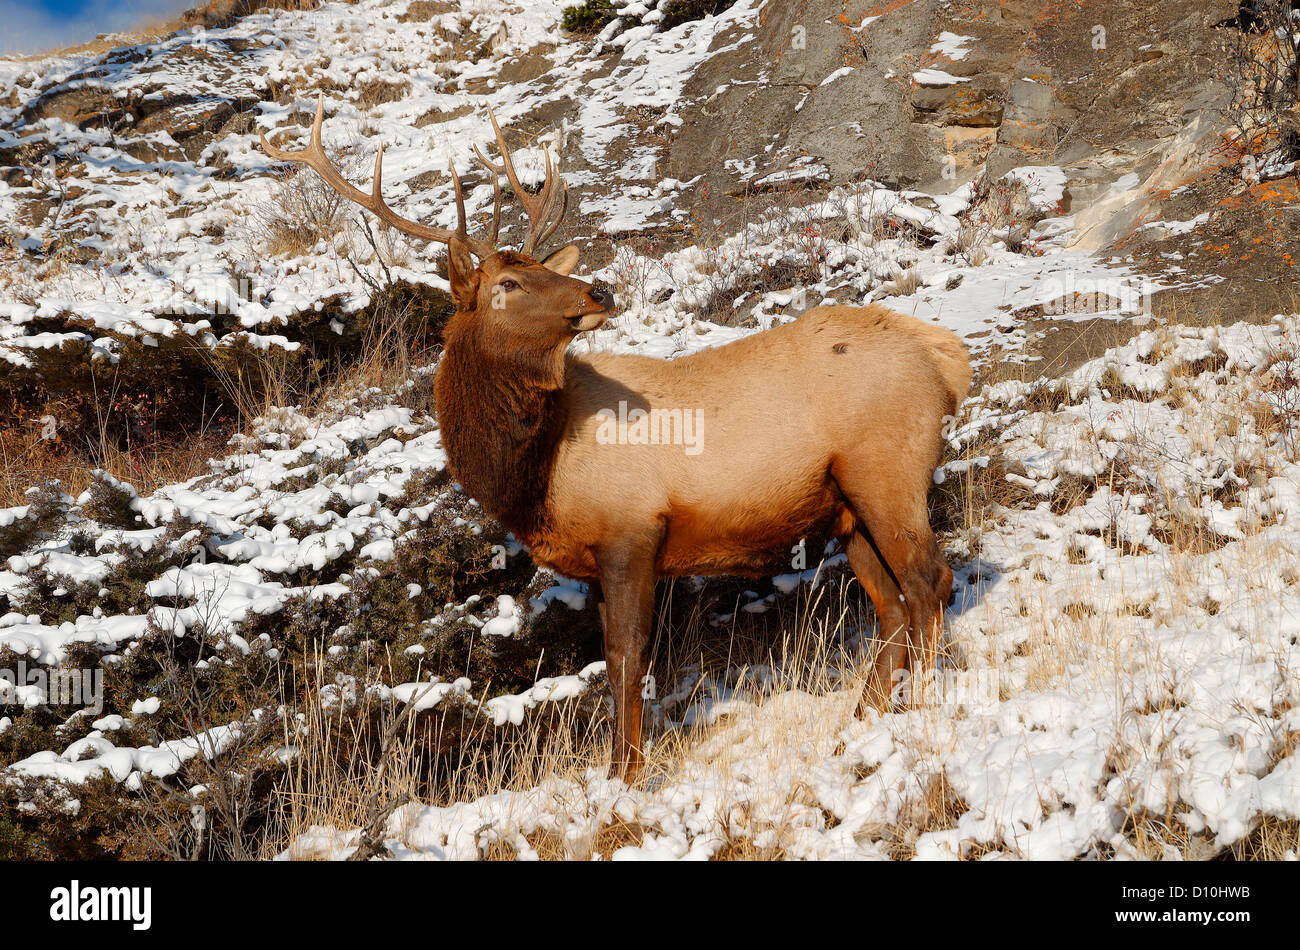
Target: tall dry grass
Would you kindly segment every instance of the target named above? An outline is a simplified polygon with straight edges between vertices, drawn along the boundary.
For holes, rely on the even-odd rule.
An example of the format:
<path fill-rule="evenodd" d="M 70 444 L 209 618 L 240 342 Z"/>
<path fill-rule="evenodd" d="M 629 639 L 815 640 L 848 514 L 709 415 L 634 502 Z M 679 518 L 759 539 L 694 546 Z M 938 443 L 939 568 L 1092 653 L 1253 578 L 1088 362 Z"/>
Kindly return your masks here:
<path fill-rule="evenodd" d="M 648 790 L 687 781 L 706 770 L 722 795 L 731 781 L 737 801 L 746 798 L 746 778 L 734 768 L 736 755 L 762 756 L 774 776 L 801 758 L 811 767 L 810 748 L 828 755 L 851 722 L 870 665 L 869 616 L 854 582 L 838 573 L 821 586 L 779 603 L 766 614 L 737 613 L 723 629 L 715 628 L 696 602 L 672 623 L 661 614 L 651 673 L 662 690 L 675 689 L 671 702 L 651 702 L 647 719 L 646 767 L 638 787 Z M 349 829 L 365 827 L 376 803 L 412 796 L 423 804 L 439 806 L 504 795 L 506 809 L 515 805 L 509 793 L 524 793 L 544 783 L 556 790 L 556 816 L 581 808 L 586 782 L 607 771 L 611 754 L 608 714 L 571 701 L 551 709 L 544 730 L 528 718 L 520 728 L 486 729 L 468 734 L 455 755 L 429 758 L 426 734 L 407 721 L 392 748 L 393 764 L 383 769 L 362 764 L 360 737 L 342 751 L 318 712 L 308 714 L 300 756 L 285 796 L 287 813 L 272 851 L 283 850 L 314 828 Z M 721 860 L 772 859 L 785 856 L 784 826 L 816 804 L 809 787 L 799 783 L 782 794 L 789 814 L 740 815 L 716 830 L 722 841 L 716 857 Z M 527 834 L 527 847 L 541 859 L 586 860 L 609 856 L 620 847 L 639 844 L 650 829 L 608 811 L 588 836 L 567 837 L 540 828 Z M 923 827 L 964 810 L 946 783 L 940 780 L 913 801 L 919 823 L 899 831 L 891 845 L 900 855 L 906 853 Z M 339 858 L 350 845 L 339 835 L 324 849 L 317 838 L 293 857 Z M 514 843 L 498 839 L 483 843 L 481 857 L 512 860 L 521 853 Z M 815 707 L 789 701 L 791 697 L 815 697 Z M 936 749 L 948 740 L 936 731 Z M 943 662 L 954 662 L 945 649 Z"/>
<path fill-rule="evenodd" d="M 316 373 L 278 348 L 246 352 L 232 361 L 198 343 L 193 344 L 215 385 L 211 405 L 186 408 L 181 414 L 190 420 L 183 431 L 167 431 L 161 427 L 123 442 L 114 406 L 119 394 L 113 389 L 92 393 L 93 419 L 86 431 L 71 433 L 58 428 L 51 434 L 44 420 L 59 413 L 54 404 L 43 414 L 13 406 L 0 417 L 0 508 L 24 504 L 26 489 L 54 478 L 74 497 L 90 484 L 93 469 L 102 469 L 145 493 L 207 473 L 209 460 L 224 456 L 232 435 L 252 436 L 259 421 L 286 407 L 296 407 L 304 417 L 332 418 L 359 397 L 391 399 L 420 413 L 432 413 L 431 375 L 424 371 L 433 359 L 426 342 L 415 338 L 411 328 L 411 304 L 392 293 L 393 281 L 371 279 L 372 304 L 356 360 Z M 179 407 L 166 407 L 168 417 Z"/>

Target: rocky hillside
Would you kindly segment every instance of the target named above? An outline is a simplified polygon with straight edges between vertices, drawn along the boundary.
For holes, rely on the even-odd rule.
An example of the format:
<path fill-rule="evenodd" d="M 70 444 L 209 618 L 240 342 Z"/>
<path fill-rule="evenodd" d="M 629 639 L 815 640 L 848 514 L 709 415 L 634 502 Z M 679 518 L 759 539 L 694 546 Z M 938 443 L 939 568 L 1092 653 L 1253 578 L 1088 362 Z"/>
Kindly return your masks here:
<path fill-rule="evenodd" d="M 135 41 L 0 63 L 0 672 L 13 671 L 0 724 L 0 855 L 28 857 L 985 857 L 1274 857 L 1300 850 L 1293 603 L 1300 571 L 1293 260 L 1297 202 L 1291 39 L 1219 24 L 1237 5 L 1058 0 L 721 0 L 460 0 L 250 3 L 224 0 Z M 940 674 L 916 708 L 857 721 L 851 715 L 874 618 L 833 547 L 761 584 L 718 577 L 663 587 L 649 701 L 652 782 L 629 790 L 603 779 L 609 733 L 599 623 L 584 586 L 544 570 L 448 476 L 430 384 L 450 306 L 441 248 L 379 228 L 305 172 L 269 159 L 257 140 L 300 148 L 320 98 L 330 157 L 364 188 L 382 143 L 385 200 L 409 219 L 454 226 L 450 161 L 463 173 L 470 217 L 481 224 L 494 192 L 473 148 L 492 150 L 488 105 L 502 124 L 527 188 L 540 184 L 549 150 L 570 187 L 570 214 L 555 239 L 582 247 L 581 271 L 617 291 L 619 316 L 574 346 L 673 357 L 758 332 L 822 302 L 878 302 L 954 329 L 970 346 L 980 385 L 960 412 L 932 497 L 932 515 L 958 580 Z"/>
<path fill-rule="evenodd" d="M 386 143 L 389 199 L 415 216 L 448 225 L 452 215 L 446 161 L 474 169 L 471 145 L 484 139 L 484 106 L 490 104 L 518 142 L 558 146 L 577 202 L 565 237 L 584 242 L 592 269 L 607 264 L 618 243 L 665 250 L 716 243 L 774 206 L 795 204 L 867 180 L 938 197 L 1030 167 L 1051 187 L 1053 224 L 1023 237 L 1122 259 L 1164 285 L 1204 289 L 1231 277 L 1249 286 L 1291 279 L 1284 235 L 1295 224 L 1293 180 L 1262 146 L 1252 181 L 1237 175 L 1242 156 L 1227 147 L 1232 93 L 1226 32 L 1210 27 L 1226 11 L 1134 2 L 911 2 L 903 4 L 632 4 L 615 18 L 611 7 L 586 24 L 596 35 L 565 33 L 560 2 L 512 8 L 417 1 L 235 16 L 229 3 L 158 41 L 99 54 L 7 63 L 0 147 L 10 300 L 5 338 L 35 360 L 56 343 L 114 347 L 127 323 L 161 339 L 175 322 L 191 340 L 210 332 L 233 347 L 347 337 L 328 332 L 324 313 L 343 317 L 365 307 L 367 285 L 338 264 L 352 253 L 368 254 L 342 208 L 314 206 L 311 183 L 287 184 L 255 145 L 258 133 L 302 128 L 316 93 L 324 93 L 331 120 L 328 139 L 361 178 L 375 142 Z M 424 249 L 399 244 L 398 278 L 437 284 Z M 480 178 L 470 208 L 485 207 L 491 191 Z M 1011 215 L 1044 213 L 999 196 Z M 920 199 L 923 211 L 945 211 L 932 197 Z M 97 297 L 94 308 L 67 304 Z"/>

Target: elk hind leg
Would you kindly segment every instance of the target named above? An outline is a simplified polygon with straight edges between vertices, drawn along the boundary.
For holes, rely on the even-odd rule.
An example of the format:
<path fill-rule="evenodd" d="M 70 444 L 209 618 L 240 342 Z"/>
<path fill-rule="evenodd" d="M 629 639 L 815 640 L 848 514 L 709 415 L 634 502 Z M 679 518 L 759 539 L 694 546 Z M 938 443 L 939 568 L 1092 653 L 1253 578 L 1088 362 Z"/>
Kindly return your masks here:
<path fill-rule="evenodd" d="M 860 484 L 870 485 L 869 481 L 858 482 L 846 478 L 839 481 L 840 488 L 857 516 L 866 547 L 858 547 L 858 562 L 851 561 L 857 574 L 869 574 L 872 560 L 879 565 L 879 571 L 897 583 L 877 586 L 900 593 L 907 618 L 908 646 L 902 663 L 898 663 L 897 650 L 888 654 L 888 678 L 897 678 L 899 670 L 916 663 L 923 666 L 932 659 L 943 614 L 937 595 L 943 579 L 937 549 L 928 519 L 924 489 L 913 492 L 895 489 L 891 497 L 876 498 L 874 493 L 856 487 Z M 877 677 L 875 684 L 878 689 L 882 685 Z M 881 603 L 873 598 L 879 612 Z"/>
<path fill-rule="evenodd" d="M 855 575 L 866 591 L 875 608 L 877 623 L 873 663 L 855 714 L 860 718 L 871 708 L 885 712 L 892 704 L 892 694 L 898 674 L 907 665 L 910 616 L 899 587 L 887 573 L 863 529 L 859 527 L 841 541 Z"/>

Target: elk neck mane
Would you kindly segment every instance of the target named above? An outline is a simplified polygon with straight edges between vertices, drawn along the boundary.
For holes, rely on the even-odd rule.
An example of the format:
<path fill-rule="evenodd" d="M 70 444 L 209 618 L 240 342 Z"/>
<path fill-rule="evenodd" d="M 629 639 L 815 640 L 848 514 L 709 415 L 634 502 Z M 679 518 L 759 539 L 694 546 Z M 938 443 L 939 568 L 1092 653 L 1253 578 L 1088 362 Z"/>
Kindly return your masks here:
<path fill-rule="evenodd" d="M 446 327 L 444 352 L 435 375 L 435 400 L 443 441 L 452 473 L 467 492 L 523 542 L 546 528 L 547 498 L 556 451 L 565 426 L 564 345 L 545 351 L 519 351 L 517 341 L 500 339 L 472 312 L 457 312 Z"/>

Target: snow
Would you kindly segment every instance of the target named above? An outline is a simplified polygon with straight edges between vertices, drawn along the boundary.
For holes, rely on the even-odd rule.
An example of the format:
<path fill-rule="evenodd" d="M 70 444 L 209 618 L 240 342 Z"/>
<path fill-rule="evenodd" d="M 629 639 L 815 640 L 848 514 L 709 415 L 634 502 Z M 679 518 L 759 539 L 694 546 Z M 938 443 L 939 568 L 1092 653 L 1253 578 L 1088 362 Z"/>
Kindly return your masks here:
<path fill-rule="evenodd" d="M 912 73 L 912 81 L 918 85 L 937 87 L 950 86 L 971 81 L 969 77 L 958 77 L 937 68 L 925 68 Z"/>
<path fill-rule="evenodd" d="M 514 636 L 520 630 L 521 620 L 513 598 L 507 595 L 502 595 L 497 598 L 497 616 L 486 622 L 481 629 L 485 636 L 506 637 Z"/>
<path fill-rule="evenodd" d="M 751 671 L 753 688 L 735 688 L 709 676 L 684 681 L 648 705 L 648 717 L 690 737 L 664 777 L 631 789 L 592 769 L 464 802 L 406 805 L 388 822 L 388 852 L 397 858 L 476 859 L 494 842 L 505 842 L 527 858 L 534 831 L 556 832 L 577 853 L 614 818 L 647 829 L 611 856 L 617 859 L 704 859 L 738 838 L 799 858 L 889 858 L 889 834 L 939 775 L 963 805 L 951 826 L 916 837 L 908 852 L 923 860 L 983 854 L 1041 860 L 1133 853 L 1123 827 L 1133 813 L 1177 814 L 1190 832 L 1221 848 L 1240 840 L 1263 814 L 1295 816 L 1300 780 L 1282 739 L 1296 728 L 1300 683 L 1292 673 L 1300 648 L 1300 471 L 1277 434 L 1242 423 L 1233 406 L 1267 391 L 1270 354 L 1300 344 L 1300 317 L 1280 317 L 1271 326 L 1158 327 L 1061 378 L 991 385 L 968 401 L 953 440 L 959 446 L 976 445 L 993 432 L 1002 466 L 1031 474 L 1029 495 L 980 526 L 977 559 L 954 549 L 958 593 L 946 619 L 952 650 L 932 702 L 900 712 L 854 720 L 855 679 L 814 691 L 780 685 L 779 671 Z M 1178 549 L 1160 523 L 1179 517 L 1193 530 L 1228 531 L 1221 543 L 1201 552 Z M 1059 513 L 1047 504 L 1064 475 L 1090 473 L 1097 481 L 1080 505 Z M 1108 391 L 1105 381 L 1142 365 L 1154 373 L 1134 377 L 1141 399 Z M 1238 484 L 1230 459 L 1255 458 L 1273 474 Z M 1026 411 L 1024 401 L 1043 387 L 1064 393 L 1057 409 Z M 1112 459 L 1124 458 L 1134 481 L 1115 488 L 1103 474 Z M 500 717 L 522 717 L 523 696 L 496 701 Z M 534 689 L 551 696 L 580 684 L 546 680 Z M 790 576 L 779 587 L 792 592 L 813 579 Z M 1230 504 L 1216 497 L 1228 483 L 1236 486 Z M 1183 380 L 1180 401 L 1169 396 L 1173 379 Z M 1161 494 L 1187 503 L 1167 507 Z"/>
<path fill-rule="evenodd" d="M 710 58 L 749 42 L 761 4 L 744 0 L 717 15 L 659 31 L 651 13 L 627 12 L 607 40 L 621 49 L 612 71 L 580 41 L 554 40 L 563 0 L 541 0 L 433 14 L 427 22 L 401 23 L 402 6 L 363 0 L 304 12 L 259 14 L 202 35 L 203 48 L 219 63 L 206 71 L 194 67 L 192 33 L 169 38 L 144 54 L 97 65 L 94 80 L 77 78 L 90 65 L 85 58 L 0 66 L 0 92 L 8 83 L 17 102 L 79 82 L 117 97 L 192 94 L 261 99 L 270 83 L 302 92 L 289 102 L 261 100 L 248 132 L 230 131 L 212 142 L 199 158 L 143 162 L 129 152 L 133 139 L 48 120 L 31 131 L 88 160 L 63 172 L 63 185 L 87 190 L 69 224 L 106 259 L 67 267 L 56 278 L 40 281 L 34 301 L 15 291 L 34 282 L 22 259 L 14 267 L 14 289 L 0 288 L 0 360 L 31 367 L 33 351 L 83 340 L 92 359 L 116 360 L 125 340 L 185 336 L 212 347 L 243 343 L 259 349 L 299 347 L 283 329 L 293 315 L 331 301 L 346 314 L 369 302 L 370 287 L 338 262 L 343 254 L 370 255 L 355 227 L 294 257 L 260 253 L 256 209 L 275 205 L 277 168 L 255 144 L 258 132 L 274 133 L 278 145 L 295 148 L 305 132 L 316 87 L 326 88 L 326 148 L 385 144 L 385 196 L 395 210 L 431 224 L 454 225 L 446 162 L 470 169 L 474 145 L 484 146 L 484 105 L 490 105 L 506 130 L 556 98 L 581 104 L 575 119 L 542 135 L 535 145 L 580 154 L 591 168 L 566 172 L 573 186 L 596 177 L 619 185 L 583 197 L 579 210 L 611 235 L 685 220 L 674 201 L 695 185 L 661 178 L 658 146 L 638 145 L 628 110 L 653 110 L 666 127 L 676 127 L 686 83 Z M 852 279 L 855 298 L 869 297 L 910 267 L 922 271 L 923 288 L 896 303 L 981 340 L 980 348 L 1018 346 L 1022 342 L 1003 314 L 1042 303 L 1029 288 L 1046 274 L 1127 285 L 1131 275 L 1088 258 L 1056 256 L 1049 262 L 997 252 L 977 280 L 948 253 L 891 240 L 869 249 L 861 242 L 828 249 Z M 870 197 L 865 218 L 907 224 L 952 244 L 970 196 L 966 185 L 949 195 L 925 196 L 867 185 L 854 197 L 836 196 L 841 205 Z M 259 530 L 234 543 L 243 559 L 284 573 L 306 563 L 319 567 L 358 542 L 358 537 L 324 532 L 305 549 L 273 543 Z M 1071 220 L 1054 216 L 1064 197 L 1064 173 L 1057 167 L 1013 171 L 1029 186 L 1033 207 L 1050 216 L 1036 234 L 1055 250 L 1069 243 Z M 637 315 L 658 333 L 693 325 L 689 315 L 708 282 L 689 273 L 707 261 L 674 261 L 673 298 L 659 313 Z M 829 165 L 806 157 L 789 168 L 746 180 L 757 190 L 830 181 Z M 543 43 L 544 75 L 526 82 L 505 82 L 499 77 L 512 58 Z M 399 98 L 367 110 L 352 87 L 364 81 L 405 89 Z M 35 331 L 32 320 L 72 311 L 85 326 L 64 332 Z M 446 288 L 436 271 L 396 263 L 391 272 L 400 279 Z M 542 172 L 541 147 L 518 150 L 523 179 L 535 182 Z M 960 59 L 970 38 L 944 32 L 935 52 Z M 455 51 L 470 36 L 492 44 L 491 55 L 462 60 Z M 469 214 L 481 213 L 492 199 L 485 182 L 466 194 Z M 922 69 L 916 82 L 946 84 L 969 81 L 935 69 Z M 367 176 L 367 156 L 355 153 L 343 163 L 359 182 Z M 635 327 L 618 341 L 667 355 L 662 340 L 631 340 Z M 214 308 L 235 318 L 237 329 L 218 331 L 208 318 Z M 689 332 L 723 343 L 730 335 L 696 323 Z M 383 538 L 374 538 L 366 555 L 380 561 L 390 554 Z M 18 198 L 23 189 L 0 182 L 0 201 Z M 755 314 L 764 327 L 774 318 L 770 301 Z M 213 175 L 218 157 L 233 164 L 233 174 Z M 16 106 L 0 110 L 0 128 L 20 114 Z M 427 127 L 419 124 L 428 114 L 457 116 Z M 411 181 L 433 173 L 436 181 L 413 191 Z M 835 210 L 822 204 L 812 216 L 832 219 Z M 847 66 L 826 77 L 827 84 L 847 75 Z M 965 280 L 954 292 L 944 289 L 958 275 Z M 465 92 L 466 83 L 479 83 L 485 91 Z M 38 226 L 31 240 L 51 237 Z M 615 264 L 597 276 L 615 277 Z"/>
<path fill-rule="evenodd" d="M 1179 236 L 1189 233 L 1210 220 L 1210 212 L 1205 212 L 1185 221 L 1159 221 L 1149 222 L 1141 226 L 1140 230 L 1159 229 L 1164 232 L 1164 236 Z"/>
<path fill-rule="evenodd" d="M 953 61 L 964 60 L 971 50 L 965 48 L 966 44 L 975 40 L 975 37 L 956 34 L 949 31 L 942 31 L 937 38 L 935 43 L 930 47 L 930 52 L 942 55 Z"/>
<path fill-rule="evenodd" d="M 494 840 L 513 842 L 525 854 L 527 835 L 545 826 L 578 843 L 616 816 L 649 829 L 640 841 L 617 850 L 615 858 L 705 858 L 739 835 L 796 857 L 888 857 L 883 830 L 902 820 L 930 775 L 942 775 L 965 806 L 951 827 L 919 837 L 910 848 L 918 858 L 967 857 L 973 849 L 1032 859 L 1091 856 L 1126 847 L 1121 826 L 1132 809 L 1177 810 L 1189 828 L 1223 848 L 1244 836 L 1261 814 L 1295 815 L 1298 781 L 1293 760 L 1276 753 L 1275 738 L 1295 728 L 1299 623 L 1300 469 L 1285 453 L 1283 437 L 1256 429 L 1234 407 L 1269 390 L 1272 354 L 1300 344 L 1300 318 L 1284 317 L 1267 326 L 1150 329 L 1060 379 L 998 383 L 969 399 L 952 439 L 980 450 L 946 465 L 942 477 L 960 478 L 991 463 L 982 437 L 995 432 L 999 462 L 1026 490 L 1026 500 L 979 527 L 979 557 L 952 540 L 958 594 L 946 621 L 960 663 L 942 671 L 955 699 L 855 721 L 853 679 L 820 691 L 781 687 L 778 671 L 752 673 L 753 690 L 706 676 L 670 685 L 650 706 L 650 719 L 692 736 L 681 761 L 658 784 L 630 789 L 590 771 L 470 801 L 406 805 L 389 820 L 387 853 L 410 858 L 475 858 Z M 79 782 L 96 775 L 169 774 L 199 750 L 192 742 L 120 749 L 108 738 L 116 723 L 101 718 L 88 738 L 10 766 L 12 776 Z M 220 602 L 280 592 L 245 562 L 170 570 L 151 594 L 197 597 L 222 573 Z M 499 728 L 518 726 L 540 703 L 567 702 L 587 690 L 604 667 L 595 663 L 577 675 L 544 678 L 524 693 L 487 700 L 483 710 Z M 253 523 L 264 509 L 254 491 L 226 493 L 220 481 L 183 490 L 191 511 L 215 516 L 225 500 L 227 524 Z M 294 471 L 294 458 L 332 446 L 326 426 L 293 449 L 267 449 L 243 469 L 241 483 L 274 485 L 273 473 Z M 423 711 L 448 701 L 475 704 L 469 680 L 399 684 L 390 695 Z M 1172 516 L 1223 540 L 1202 553 L 1175 550 L 1161 522 Z M 292 851 L 343 855 L 354 832 L 320 828 L 294 843 Z M 381 438 L 356 468 L 357 484 L 368 484 L 369 465 L 435 441 L 425 432 L 397 449 Z M 1097 480 L 1081 504 L 1058 514 L 1047 504 L 1064 477 Z M 504 595 L 496 600 L 495 635 L 514 630 L 520 605 Z M 391 420 L 418 428 L 405 415 L 371 411 L 357 431 L 379 435 Z M 1027 412 L 1025 401 L 1046 386 L 1062 393 L 1059 408 Z M 776 580 L 785 597 L 818 583 L 812 570 Z M 1141 484 L 1112 485 L 1103 476 L 1119 456 Z M 581 603 L 581 586 L 560 584 L 529 608 L 565 598 Z M 174 487 L 139 501 L 141 511 L 166 512 Z M 1265 477 L 1241 480 L 1233 466 L 1241 459 L 1259 459 Z M 129 709 L 133 717 L 157 712 L 157 698 L 143 697 Z M 23 618 L 4 618 L 5 634 L 30 626 Z M 379 487 L 366 496 L 381 504 L 392 495 Z M 1177 403 L 1168 396 L 1176 379 L 1186 392 Z M 354 518 L 383 525 L 382 516 L 357 512 Z M 1114 379 L 1141 398 L 1110 391 Z"/>
<path fill-rule="evenodd" d="M 176 774 L 185 762 L 199 755 L 209 759 L 217 757 L 238 739 L 242 728 L 238 722 L 204 731 L 199 735 L 165 742 L 156 747 L 126 748 L 115 747 L 98 729 L 67 747 L 61 754 L 50 751 L 39 752 L 7 768 L 5 779 L 11 783 L 26 778 L 54 779 L 75 785 L 107 775 L 120 782 L 138 786 L 141 772 L 156 777 L 166 777 Z"/>
<path fill-rule="evenodd" d="M 1059 166 L 1021 166 L 1008 172 L 1005 178 L 1024 184 L 1028 190 L 1030 199 L 1036 208 L 1046 213 L 1055 212 L 1063 200 L 1066 181 L 1066 174 Z"/>
<path fill-rule="evenodd" d="M 59 170 L 59 188 L 83 190 L 59 223 L 101 259 L 70 266 L 55 279 L 36 281 L 30 262 L 17 257 L 3 298 L 37 281 L 41 287 L 35 302 L 5 300 L 0 315 L 0 358 L 17 366 L 31 366 L 27 351 L 93 338 L 85 332 L 31 333 L 25 328 L 32 318 L 71 311 L 100 333 L 91 356 L 116 360 L 120 336 L 191 337 L 212 346 L 241 339 L 258 348 L 298 346 L 276 330 L 301 310 L 341 296 L 343 309 L 357 310 L 369 301 L 369 287 L 338 265 L 340 249 L 365 247 L 358 231 L 286 259 L 258 253 L 258 215 L 276 201 L 276 166 L 258 148 L 257 134 L 275 132 L 280 147 L 297 147 L 319 84 L 326 90 L 326 148 L 352 144 L 364 126 L 367 140 L 385 143 L 385 197 L 398 212 L 439 226 L 455 226 L 450 183 L 443 174 L 450 159 L 463 171 L 474 166 L 472 146 L 485 146 L 485 105 L 490 105 L 505 129 L 553 98 L 581 103 L 580 113 L 564 132 L 601 176 L 626 186 L 580 203 L 610 233 L 639 230 L 673 209 L 656 172 L 658 153 L 642 145 L 615 165 L 609 158 L 612 147 L 635 136 L 625 117 L 633 109 L 663 110 L 659 123 L 676 127 L 683 86 L 702 62 L 748 41 L 761 3 L 741 0 L 723 13 L 661 31 L 651 25 L 619 36 L 622 56 L 612 74 L 605 76 L 583 40 L 563 40 L 546 54 L 550 70 L 538 81 L 503 83 L 496 78 L 514 56 L 554 40 L 565 2 L 541 0 L 433 14 L 428 22 L 402 23 L 405 4 L 363 0 L 358 3 L 327 3 L 313 11 L 265 13 L 244 17 L 226 29 L 179 33 L 145 49 L 143 58 L 52 58 L 37 64 L 0 61 L 0 90 L 15 102 L 0 109 L 0 146 L 13 145 L 27 100 L 85 87 L 121 100 L 203 96 L 218 102 L 257 102 L 251 130 L 224 134 L 193 160 L 173 151 L 165 161 L 143 161 L 131 152 L 151 136 L 128 132 L 119 136 L 49 118 L 24 130 L 24 144 L 57 143 L 59 154 L 77 159 Z M 385 83 L 409 91 L 369 116 L 356 102 L 360 86 Z M 492 43 L 492 55 L 460 61 L 450 54 L 472 34 Z M 217 336 L 204 316 L 214 310 L 234 316 L 245 334 Z M 536 181 L 543 170 L 540 149 L 519 150 L 523 180 Z M 491 202 L 491 188 L 484 183 L 466 195 L 471 216 Z M 55 236 L 48 221 L 29 229 L 24 241 L 37 248 Z M 418 119 L 469 105 L 467 114 L 424 129 Z M 35 188 L 0 182 L 0 209 Z M 273 85 L 308 90 L 286 105 L 267 98 Z M 437 185 L 413 195 L 408 181 L 433 171 Z M 398 265 L 393 275 L 417 282 L 430 279 Z M 218 158 L 233 163 L 233 175 L 214 175 Z M 474 82 L 489 84 L 486 94 L 464 92 Z M 364 175 L 365 159 L 344 165 Z M 212 236 L 217 225 L 230 235 Z"/>

